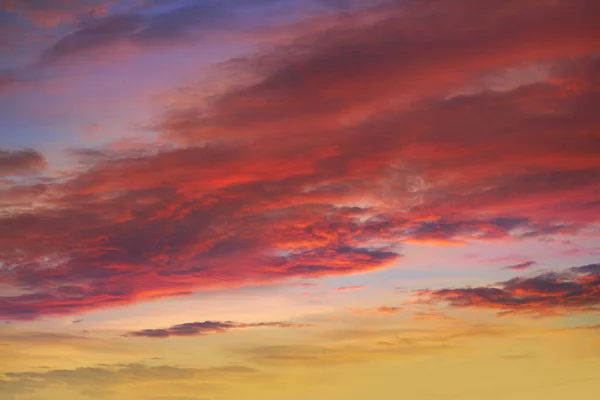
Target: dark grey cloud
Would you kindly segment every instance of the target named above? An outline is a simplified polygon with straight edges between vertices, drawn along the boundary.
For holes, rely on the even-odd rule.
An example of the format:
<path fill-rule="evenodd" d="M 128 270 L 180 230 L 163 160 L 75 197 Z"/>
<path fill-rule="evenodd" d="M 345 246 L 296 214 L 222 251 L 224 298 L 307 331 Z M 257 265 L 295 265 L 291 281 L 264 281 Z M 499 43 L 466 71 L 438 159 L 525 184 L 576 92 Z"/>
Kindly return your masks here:
<path fill-rule="evenodd" d="M 552 272 L 544 273 L 531 277 L 519 277 L 489 286 L 455 288 L 436 290 L 425 290 L 417 292 L 425 302 L 436 302 L 447 303 L 455 307 L 474 308 L 498 310 L 500 315 L 519 314 L 530 314 L 534 316 L 561 315 L 565 313 L 590 312 L 600 312 L 600 264 L 591 264 L 578 267 L 574 267 L 562 272 Z"/>
<path fill-rule="evenodd" d="M 221 322 L 215 321 L 205 321 L 201 322 L 185 323 L 162 329 L 147 329 L 129 332 L 123 336 L 137 337 L 162 338 L 188 336 L 202 336 L 217 333 L 223 333 L 234 329 L 255 328 L 267 327 L 290 328 L 301 328 L 311 326 L 304 324 L 294 324 L 282 322 L 237 323 L 230 321 Z"/>
<path fill-rule="evenodd" d="M 600 275 L 600 263 L 595 263 L 597 264 L 590 264 L 582 266 L 570 268 L 572 269 L 570 270 L 576 273 L 583 273 L 596 274 Z"/>
<path fill-rule="evenodd" d="M 521 263 L 511 265 L 504 267 L 505 269 L 514 270 L 523 270 L 528 269 L 538 264 L 534 261 L 526 261 Z"/>

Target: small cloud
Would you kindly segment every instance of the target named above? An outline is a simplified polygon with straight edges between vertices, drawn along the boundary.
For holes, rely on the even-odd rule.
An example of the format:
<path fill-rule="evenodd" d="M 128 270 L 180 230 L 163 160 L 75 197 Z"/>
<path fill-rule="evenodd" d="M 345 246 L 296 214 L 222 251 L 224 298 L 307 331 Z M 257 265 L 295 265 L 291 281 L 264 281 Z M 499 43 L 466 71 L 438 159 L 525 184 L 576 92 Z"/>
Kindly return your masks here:
<path fill-rule="evenodd" d="M 522 271 L 520 270 L 525 270 L 530 268 L 538 264 L 537 262 L 533 261 L 527 261 L 520 263 L 511 265 L 504 267 L 504 269 Z"/>
<path fill-rule="evenodd" d="M 382 306 L 377 308 L 377 312 L 380 314 L 389 314 L 387 315 L 397 314 L 401 313 L 403 311 L 403 307 L 394 307 L 386 306 Z"/>
<path fill-rule="evenodd" d="M 356 286 L 351 286 L 339 287 L 335 289 L 335 292 L 346 292 L 359 290 L 363 290 L 367 288 L 367 286 L 363 286 L 355 285 Z"/>
<path fill-rule="evenodd" d="M 503 358 L 509 360 L 513 360 L 517 361 L 530 359 L 536 357 L 536 355 L 532 353 L 522 353 L 524 354 L 519 354 L 507 355 L 503 356 Z"/>
<path fill-rule="evenodd" d="M 452 288 L 435 290 L 425 290 L 417 291 L 418 301 L 428 304 L 439 303 L 446 303 L 453 307 L 498 310 L 498 316 L 523 315 L 529 315 L 536 318 L 563 315 L 567 312 L 576 313 L 598 312 L 600 304 L 600 264 L 590 264 L 571 268 L 561 272 L 550 272 L 531 277 L 519 277 L 492 285 L 487 286 Z"/>
<path fill-rule="evenodd" d="M 311 327 L 314 325 L 304 324 L 295 324 L 283 322 L 240 323 L 229 321 L 222 322 L 216 321 L 206 321 L 200 322 L 186 323 L 172 326 L 168 328 L 150 329 L 145 329 L 137 331 L 131 331 L 122 336 L 131 337 L 166 338 L 173 337 L 205 336 L 209 334 L 222 333 L 237 329 L 269 327 L 286 328 L 300 328 Z"/>
<path fill-rule="evenodd" d="M 9 150 L 0 148 L 0 177 L 15 176 L 28 175 L 38 173 L 47 167 L 47 163 L 43 155 L 35 150 L 31 149 Z"/>

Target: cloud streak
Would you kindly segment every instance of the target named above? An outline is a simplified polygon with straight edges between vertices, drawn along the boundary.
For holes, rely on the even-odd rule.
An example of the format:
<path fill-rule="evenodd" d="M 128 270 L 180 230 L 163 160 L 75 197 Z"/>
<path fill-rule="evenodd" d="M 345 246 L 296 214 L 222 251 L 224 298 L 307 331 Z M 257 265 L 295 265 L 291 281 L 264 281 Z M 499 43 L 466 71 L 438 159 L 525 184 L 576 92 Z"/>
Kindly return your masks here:
<path fill-rule="evenodd" d="M 362 290 L 367 288 L 367 286 L 355 285 L 353 286 L 347 286 L 339 287 L 335 289 L 335 292 L 345 292 Z"/>
<path fill-rule="evenodd" d="M 521 263 L 510 265 L 505 267 L 505 269 L 520 271 L 528 269 L 538 264 L 534 261 L 526 261 Z"/>
<path fill-rule="evenodd" d="M 376 309 L 377 313 L 385 315 L 391 315 L 398 314 L 402 313 L 404 309 L 403 307 L 391 306 L 381 306 Z"/>
<path fill-rule="evenodd" d="M 187 323 L 175 325 L 168 328 L 160 329 L 147 329 L 129 332 L 123 336 L 132 337 L 165 338 L 172 337 L 180 337 L 203 336 L 218 333 L 224 333 L 233 330 L 252 328 L 274 327 L 281 328 L 303 328 L 312 326 L 305 324 L 296 324 L 281 322 L 238 323 L 230 321 L 220 322 L 214 321 L 199 322 Z"/>
<path fill-rule="evenodd" d="M 87 397 L 91 394 L 101 398 L 109 397 L 113 393 L 112 389 L 125 384 L 154 384 L 158 382 L 205 382 L 218 380 L 222 381 L 237 375 L 243 375 L 256 372 L 256 370 L 248 367 L 240 366 L 227 366 L 207 368 L 194 368 L 165 365 L 157 366 L 151 366 L 141 363 L 127 363 L 129 364 L 107 365 L 69 369 L 55 369 L 44 372 L 6 372 L 0 380 L 0 393 L 9 398 L 19 395 L 34 393 L 48 388 L 65 387 L 83 394 Z"/>

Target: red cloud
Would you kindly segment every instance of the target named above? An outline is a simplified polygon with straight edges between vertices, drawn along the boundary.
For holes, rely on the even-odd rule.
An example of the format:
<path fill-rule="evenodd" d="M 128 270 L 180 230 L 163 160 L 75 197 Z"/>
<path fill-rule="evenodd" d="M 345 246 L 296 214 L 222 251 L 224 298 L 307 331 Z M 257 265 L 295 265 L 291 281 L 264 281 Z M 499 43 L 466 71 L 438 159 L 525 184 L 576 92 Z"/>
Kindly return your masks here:
<path fill-rule="evenodd" d="M 517 278 L 491 286 L 433 290 L 424 290 L 418 292 L 423 301 L 434 303 L 443 302 L 455 307 L 490 309 L 500 310 L 499 315 L 516 314 L 532 314 L 537 316 L 548 315 L 559 315 L 566 312 L 583 312 L 598 311 L 600 304 L 600 264 L 592 264 L 579 267 L 575 267 L 563 273 L 547 273 L 528 278 Z"/>
<path fill-rule="evenodd" d="M 598 220 L 599 142 L 600 65 L 595 57 L 600 47 L 600 28 L 596 22 L 600 3 L 591 0 L 515 2 L 495 1 L 437 0 L 356 12 L 325 33 L 298 38 L 296 43 L 246 64 L 264 74 L 262 81 L 232 90 L 204 105 L 171 111 L 161 125 L 167 139 L 178 138 L 169 147 L 87 152 L 81 168 L 55 182 L 40 185 L 43 198 L 23 194 L 10 182 L 5 202 L 20 211 L 0 213 L 0 281 L 23 291 L 18 295 L 0 297 L 0 318 L 23 319 L 60 315 L 176 295 L 197 290 L 271 282 L 294 277 L 318 277 L 356 273 L 388 267 L 399 259 L 401 243 L 462 243 L 519 239 L 553 234 L 574 234 Z M 487 90 L 457 95 L 491 77 L 532 62 L 550 67 L 538 82 L 496 91 Z"/>

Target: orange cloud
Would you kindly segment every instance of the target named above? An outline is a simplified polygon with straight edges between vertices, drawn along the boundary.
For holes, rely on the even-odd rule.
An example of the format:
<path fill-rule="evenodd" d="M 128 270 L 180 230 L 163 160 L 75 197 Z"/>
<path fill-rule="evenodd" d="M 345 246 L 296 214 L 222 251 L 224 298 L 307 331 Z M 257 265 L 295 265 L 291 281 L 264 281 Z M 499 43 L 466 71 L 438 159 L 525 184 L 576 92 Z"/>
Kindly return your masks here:
<path fill-rule="evenodd" d="M 428 311 L 426 312 L 417 312 L 413 313 L 411 317 L 416 320 L 439 321 L 448 321 L 456 319 L 439 312 L 435 311 Z"/>
<path fill-rule="evenodd" d="M 380 307 L 368 309 L 356 308 L 348 308 L 348 311 L 355 315 L 360 316 L 378 316 L 393 315 L 402 313 L 404 309 L 403 307 L 393 306 L 380 306 Z"/>

